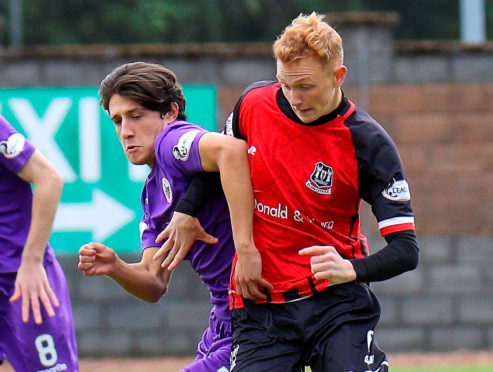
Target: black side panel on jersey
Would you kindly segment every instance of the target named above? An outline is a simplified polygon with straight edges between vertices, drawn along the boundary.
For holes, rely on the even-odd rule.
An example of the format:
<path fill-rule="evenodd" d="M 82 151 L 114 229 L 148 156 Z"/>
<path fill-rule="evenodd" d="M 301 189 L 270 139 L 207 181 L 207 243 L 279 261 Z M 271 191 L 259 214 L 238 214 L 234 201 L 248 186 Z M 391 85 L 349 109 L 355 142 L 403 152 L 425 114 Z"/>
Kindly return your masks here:
<path fill-rule="evenodd" d="M 372 203 L 377 197 L 389 184 L 393 178 L 398 177 L 403 180 L 405 176 L 396 145 L 380 124 L 368 114 L 366 112 L 356 108 L 355 112 L 349 117 L 345 121 L 346 126 L 350 129 L 354 144 L 358 163 L 359 188 L 361 197 L 367 202 Z"/>
<path fill-rule="evenodd" d="M 396 145 L 380 124 L 364 111 L 357 108 L 353 114 L 345 120 L 345 124 L 350 129 L 355 148 L 358 166 L 358 184 L 360 196 L 371 205 L 373 213 L 379 222 L 393 217 L 412 216 L 413 214 L 409 200 L 390 200 L 383 195 L 383 191 L 395 181 L 405 180 L 405 172 Z M 351 260 L 359 281 L 369 282 L 385 280 L 415 268 L 418 262 L 419 250 L 414 231 L 399 231 L 385 235 L 388 245 L 377 252 L 367 257 Z"/>
<path fill-rule="evenodd" d="M 263 87 L 271 85 L 277 83 L 275 81 L 264 80 L 266 81 L 260 81 L 250 84 L 242 93 L 240 97 L 235 105 L 233 112 L 232 124 L 232 128 L 234 137 L 246 140 L 241 134 L 239 130 L 239 112 L 241 104 L 246 94 L 250 91 L 254 89 Z"/>
<path fill-rule="evenodd" d="M 400 201 L 390 200 L 383 196 L 383 190 L 390 186 L 394 181 L 406 180 L 405 173 L 396 145 L 380 124 L 364 111 L 356 109 L 354 113 L 344 122 L 350 130 L 354 142 L 358 166 L 358 183 L 360 196 L 372 206 L 373 213 L 379 222 L 386 219 L 398 216 L 413 216 L 410 201 Z"/>

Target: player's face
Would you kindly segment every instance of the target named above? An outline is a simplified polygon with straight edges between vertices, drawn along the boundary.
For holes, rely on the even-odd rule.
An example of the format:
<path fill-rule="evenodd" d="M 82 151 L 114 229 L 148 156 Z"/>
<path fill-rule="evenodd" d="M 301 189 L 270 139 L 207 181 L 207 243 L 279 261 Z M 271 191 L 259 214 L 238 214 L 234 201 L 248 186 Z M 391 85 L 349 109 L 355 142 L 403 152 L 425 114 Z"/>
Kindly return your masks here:
<path fill-rule="evenodd" d="M 336 109 L 340 102 L 342 95 L 340 88 L 344 80 L 346 72 L 346 66 L 341 66 L 335 67 L 330 64 L 322 64 L 320 60 L 314 56 L 309 55 L 302 58 L 297 61 L 287 63 L 277 60 L 277 77 L 281 85 L 284 94 L 296 114 L 302 122 L 307 123 L 312 122 Z"/>
<path fill-rule="evenodd" d="M 146 164 L 152 167 L 155 161 L 154 145 L 158 135 L 168 123 L 166 117 L 162 118 L 159 112 L 147 109 L 130 99 L 119 95 L 113 95 L 110 100 L 109 105 L 109 111 L 110 117 L 115 125 L 116 132 L 123 148 L 125 154 L 131 163 L 136 164 Z"/>

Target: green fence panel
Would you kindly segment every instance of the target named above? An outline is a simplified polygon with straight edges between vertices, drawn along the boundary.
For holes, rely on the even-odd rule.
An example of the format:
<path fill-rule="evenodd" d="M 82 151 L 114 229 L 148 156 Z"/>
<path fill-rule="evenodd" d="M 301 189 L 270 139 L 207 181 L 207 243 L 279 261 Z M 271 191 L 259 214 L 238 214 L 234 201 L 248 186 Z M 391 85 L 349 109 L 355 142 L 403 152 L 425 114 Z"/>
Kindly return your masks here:
<path fill-rule="evenodd" d="M 55 166 L 63 175 L 65 183 L 50 242 L 57 253 L 76 254 L 80 246 L 91 241 L 100 242 L 113 248 L 119 253 L 135 253 L 140 251 L 138 224 L 142 216 L 140 201 L 140 195 L 143 183 L 149 169 L 146 165 L 134 166 L 127 161 L 114 130 L 114 127 L 107 114 L 100 106 L 96 86 L 82 88 L 16 88 L 0 90 L 0 112 L 15 128 L 26 136 Z M 216 89 L 212 86 L 183 86 L 187 102 L 186 112 L 189 121 L 205 127 L 210 130 L 216 130 Z"/>

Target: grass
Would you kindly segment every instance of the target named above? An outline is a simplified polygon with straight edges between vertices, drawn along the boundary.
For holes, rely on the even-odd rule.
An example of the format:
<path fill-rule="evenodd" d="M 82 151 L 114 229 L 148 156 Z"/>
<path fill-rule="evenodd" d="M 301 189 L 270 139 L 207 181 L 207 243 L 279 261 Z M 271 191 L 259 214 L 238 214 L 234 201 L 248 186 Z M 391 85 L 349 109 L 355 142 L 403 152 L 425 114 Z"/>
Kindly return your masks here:
<path fill-rule="evenodd" d="M 442 366 L 440 367 L 391 367 L 392 372 L 489 372 L 493 371 L 493 366 L 469 366 L 471 367 L 463 366 Z"/>
<path fill-rule="evenodd" d="M 129 359 L 112 358 L 96 359 L 83 359 L 81 361 L 80 372 L 87 372 L 103 371 L 108 372 L 177 372 L 193 360 L 190 358 L 171 358 Z M 460 362 L 452 360 L 444 356 L 439 365 L 427 367 L 421 366 L 407 367 L 391 365 L 390 370 L 393 372 L 493 372 L 493 365 L 482 364 L 465 366 L 466 361 Z M 13 370 L 8 364 L 0 367 L 0 372 L 13 372 Z M 414 358 L 410 357 L 408 361 L 412 364 Z M 308 367 L 305 372 L 311 372 Z M 448 362 L 448 367 L 445 363 Z"/>

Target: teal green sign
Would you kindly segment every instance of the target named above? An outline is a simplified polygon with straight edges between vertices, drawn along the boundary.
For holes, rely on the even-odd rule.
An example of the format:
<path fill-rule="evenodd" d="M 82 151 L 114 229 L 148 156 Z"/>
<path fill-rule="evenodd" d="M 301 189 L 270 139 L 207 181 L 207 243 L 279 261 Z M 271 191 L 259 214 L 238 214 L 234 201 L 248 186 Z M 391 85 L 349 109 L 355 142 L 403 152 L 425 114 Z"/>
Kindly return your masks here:
<path fill-rule="evenodd" d="M 56 252 L 76 254 L 81 245 L 91 241 L 100 242 L 114 249 L 119 253 L 140 252 L 140 246 L 138 224 L 142 216 L 140 200 L 140 193 L 149 168 L 145 165 L 137 166 L 130 164 L 124 155 L 113 126 L 107 114 L 100 106 L 96 88 L 15 88 L 0 90 L 0 112 L 18 131 L 22 133 L 51 161 L 64 177 L 64 188 L 53 231 L 50 242 Z M 213 86 L 184 86 L 183 90 L 186 97 L 188 120 L 212 130 L 216 130 L 216 92 Z"/>

